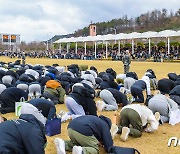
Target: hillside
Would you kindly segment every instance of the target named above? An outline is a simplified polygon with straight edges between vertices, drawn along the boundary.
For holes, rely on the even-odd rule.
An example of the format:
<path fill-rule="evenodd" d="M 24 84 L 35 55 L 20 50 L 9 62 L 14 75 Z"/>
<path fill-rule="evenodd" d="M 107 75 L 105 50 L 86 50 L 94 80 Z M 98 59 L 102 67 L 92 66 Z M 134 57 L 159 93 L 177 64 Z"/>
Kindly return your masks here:
<path fill-rule="evenodd" d="M 127 14 L 122 17 L 123 18 L 115 19 L 110 20 L 112 21 L 94 23 L 92 24 L 96 24 L 97 28 L 97 35 L 101 35 L 108 34 L 112 33 L 113 35 L 115 33 L 113 29 L 116 29 L 116 33 L 127 33 L 135 31 L 139 32 L 150 31 L 159 31 L 169 29 L 175 30 L 179 30 L 180 28 L 180 9 L 175 12 L 168 12 L 168 10 L 167 9 L 164 9 L 160 10 L 153 10 L 152 12 L 148 12 L 134 18 L 128 18 Z M 82 29 L 80 29 L 74 32 L 75 37 L 80 36 L 88 36 L 89 34 L 89 27 L 85 27 Z"/>

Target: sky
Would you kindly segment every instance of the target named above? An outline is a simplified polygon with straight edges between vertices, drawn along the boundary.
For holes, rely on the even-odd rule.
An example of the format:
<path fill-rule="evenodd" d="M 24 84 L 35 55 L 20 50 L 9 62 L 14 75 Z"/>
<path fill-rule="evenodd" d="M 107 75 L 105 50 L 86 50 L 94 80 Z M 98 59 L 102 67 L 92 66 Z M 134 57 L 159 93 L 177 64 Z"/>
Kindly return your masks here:
<path fill-rule="evenodd" d="M 72 33 L 76 30 L 80 29 L 89 25 L 92 20 L 93 23 L 97 22 L 108 21 L 117 18 L 119 18 L 127 14 L 129 18 L 130 17 L 135 17 L 143 13 L 157 9 L 162 10 L 160 9 L 165 8 L 169 11 L 177 11 L 180 7 L 180 0 L 0 0 L 0 33 L 7 33 L 20 34 L 21 38 L 21 41 L 31 42 L 32 41 L 43 41 L 48 39 L 55 35 L 62 35 Z"/>

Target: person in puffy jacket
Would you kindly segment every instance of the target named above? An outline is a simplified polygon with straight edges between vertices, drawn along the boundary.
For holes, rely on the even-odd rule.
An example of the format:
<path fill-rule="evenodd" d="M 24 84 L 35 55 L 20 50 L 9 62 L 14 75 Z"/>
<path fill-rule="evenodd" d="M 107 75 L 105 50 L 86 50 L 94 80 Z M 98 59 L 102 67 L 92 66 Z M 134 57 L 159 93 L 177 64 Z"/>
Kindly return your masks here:
<path fill-rule="evenodd" d="M 65 92 L 64 87 L 63 89 L 61 83 L 56 80 L 49 80 L 46 82 L 46 86 L 44 90 L 43 96 L 47 99 L 48 99 L 48 98 L 52 100 L 52 101 L 55 105 L 58 104 L 63 104 L 64 102 L 64 98 Z"/>
<path fill-rule="evenodd" d="M 22 106 L 21 110 L 21 114 L 19 118 L 20 119 L 9 120 L 4 122 L 0 124 L 0 138 L 1 136 L 0 145 L 0 153 L 9 153 L 13 154 L 17 153 L 26 154 L 36 154 L 34 153 L 44 154 L 45 152 L 44 148 L 45 148 L 47 140 L 46 139 L 45 135 L 44 126 L 46 122 L 46 118 L 42 111 L 42 114 L 39 109 L 34 106 L 28 103 L 26 103 Z"/>
<path fill-rule="evenodd" d="M 15 112 L 15 102 L 19 102 L 22 97 L 24 97 L 25 100 L 28 100 L 28 92 L 27 94 L 24 90 L 14 87 L 10 87 L 12 88 L 8 88 L 3 91 L 0 96 L 1 104 L 0 112 L 3 114 L 9 113 L 11 112 Z"/>

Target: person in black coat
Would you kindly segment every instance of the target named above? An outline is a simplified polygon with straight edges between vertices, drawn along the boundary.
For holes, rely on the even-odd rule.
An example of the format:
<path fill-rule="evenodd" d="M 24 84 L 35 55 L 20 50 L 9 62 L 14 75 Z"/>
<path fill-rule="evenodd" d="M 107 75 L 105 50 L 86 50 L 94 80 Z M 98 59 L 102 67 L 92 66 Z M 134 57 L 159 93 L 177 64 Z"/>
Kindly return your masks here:
<path fill-rule="evenodd" d="M 11 112 L 15 112 L 15 102 L 19 102 L 22 97 L 24 97 L 25 100 L 28 100 L 28 95 L 24 90 L 14 87 L 10 87 L 12 88 L 8 88 L 3 91 L 0 96 L 1 104 L 0 112 L 3 114 L 9 113 Z"/>
<path fill-rule="evenodd" d="M 169 93 L 175 86 L 174 80 L 173 82 L 172 80 L 165 78 L 161 79 L 158 81 L 158 90 L 160 90 L 161 94 L 169 94 Z"/>
<path fill-rule="evenodd" d="M 107 73 L 106 73 L 102 76 L 102 80 L 103 80 L 100 84 L 100 89 L 102 90 L 107 88 L 111 88 L 118 89 L 118 85 L 115 81 L 114 83 L 114 78 L 111 74 Z"/>
<path fill-rule="evenodd" d="M 31 104 L 40 110 L 41 110 L 43 115 L 49 120 L 55 117 L 56 113 L 56 109 L 54 104 L 53 102 L 46 99 L 40 98 L 36 98 L 31 100 L 27 102 L 30 104 Z"/>
<path fill-rule="evenodd" d="M 69 112 L 62 116 L 61 121 L 65 121 L 69 119 L 73 119 L 80 116 L 85 115 L 97 115 L 96 109 L 96 105 L 93 99 L 94 99 L 94 91 L 93 89 L 89 89 L 92 87 L 87 88 L 85 87 L 89 85 L 84 86 L 82 83 L 75 83 L 77 84 L 73 85 L 72 92 L 68 95 L 67 96 L 65 100 L 66 107 L 67 107 Z"/>
<path fill-rule="evenodd" d="M 124 106 L 128 104 L 127 96 L 116 89 L 112 88 L 107 88 L 103 90 L 100 93 L 100 97 L 102 100 L 103 101 L 98 101 L 97 104 L 98 111 L 107 110 L 107 111 L 116 110 L 118 109 L 118 104 L 122 104 L 122 106 Z"/>
<path fill-rule="evenodd" d="M 99 152 L 99 145 L 103 145 L 103 146 L 107 153 L 109 148 L 113 146 L 113 142 L 110 131 L 111 125 L 111 120 L 108 118 L 104 116 L 99 116 L 99 117 L 91 115 L 85 115 L 87 116 L 82 116 L 75 119 L 70 122 L 68 126 L 68 133 L 70 140 L 65 141 L 57 137 L 54 141 L 57 149 L 57 152 L 64 154 L 65 154 L 65 150 L 68 151 L 72 151 L 72 153 L 87 153 L 98 154 Z"/>
<path fill-rule="evenodd" d="M 28 103 L 26 103 L 22 106 L 21 110 L 21 114 L 22 113 L 19 118 L 20 119 L 9 120 L 4 122 L 0 124 L 0 138 L 1 136 L 0 145 L 0 153 L 19 154 L 43 154 L 45 153 L 44 149 L 47 141 L 45 136 L 44 125 L 46 121 L 46 117 L 43 116 L 37 108 L 32 105 Z"/>

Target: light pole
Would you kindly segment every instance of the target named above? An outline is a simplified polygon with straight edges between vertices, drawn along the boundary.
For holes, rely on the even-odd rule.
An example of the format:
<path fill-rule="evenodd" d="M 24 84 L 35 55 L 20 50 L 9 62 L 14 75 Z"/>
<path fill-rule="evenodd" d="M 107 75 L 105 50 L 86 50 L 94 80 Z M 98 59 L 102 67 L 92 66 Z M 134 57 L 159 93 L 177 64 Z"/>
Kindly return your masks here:
<path fill-rule="evenodd" d="M 116 36 L 117 32 L 116 28 L 111 28 L 109 29 L 114 30 L 114 33 Z M 116 41 L 115 39 L 115 43 L 116 45 Z"/>

